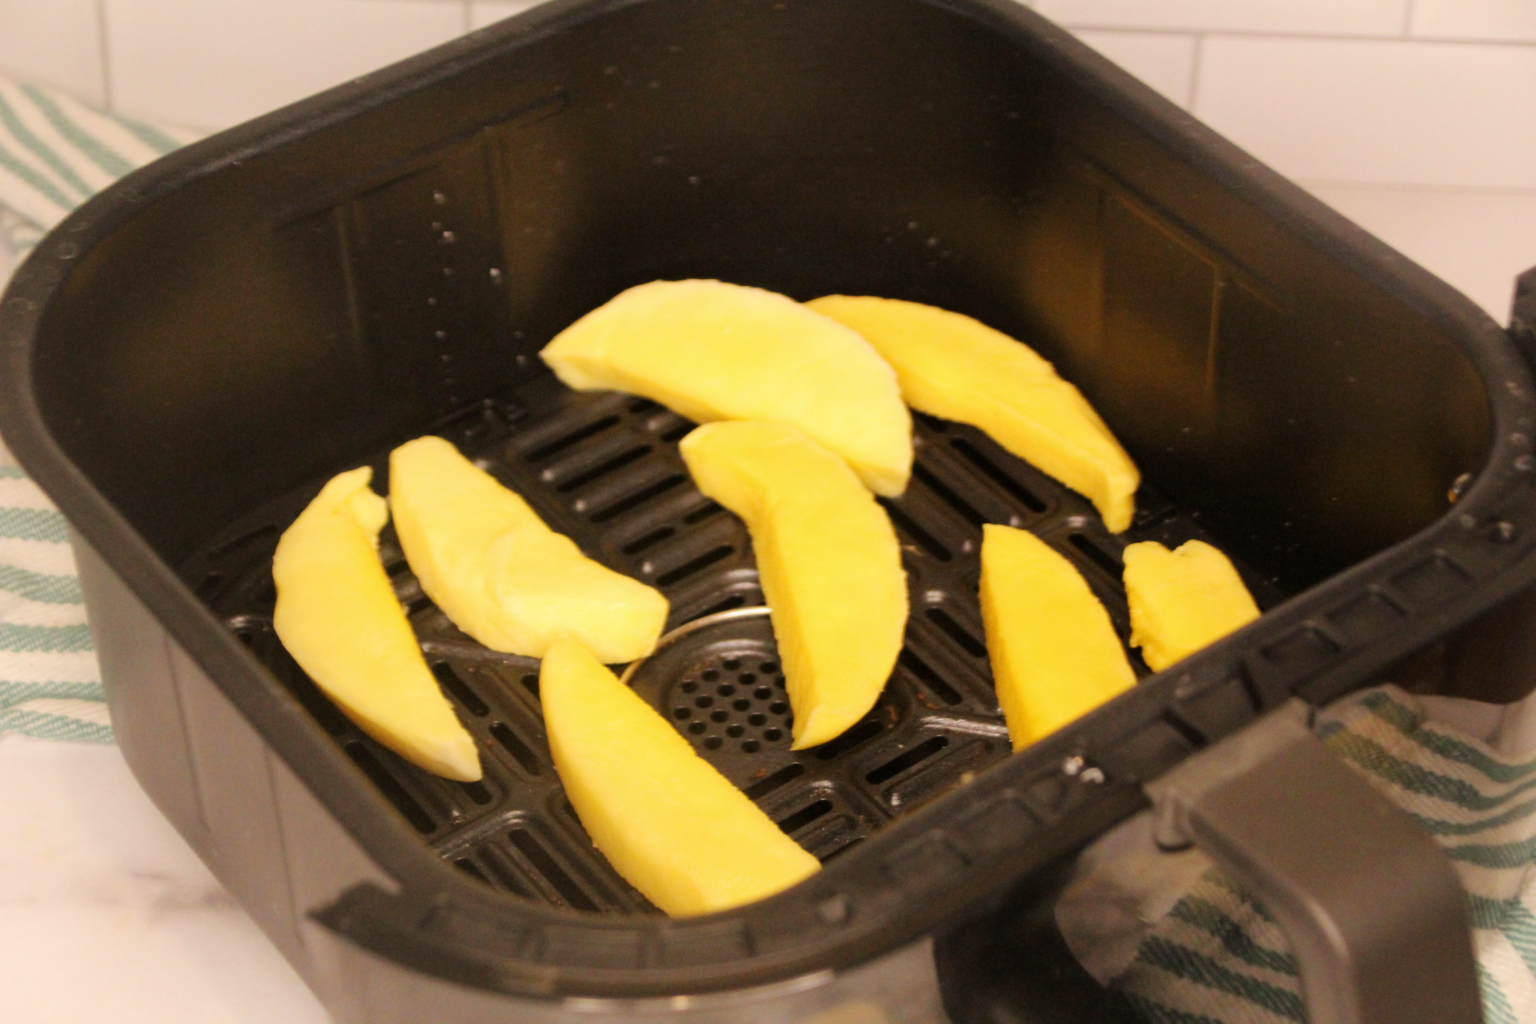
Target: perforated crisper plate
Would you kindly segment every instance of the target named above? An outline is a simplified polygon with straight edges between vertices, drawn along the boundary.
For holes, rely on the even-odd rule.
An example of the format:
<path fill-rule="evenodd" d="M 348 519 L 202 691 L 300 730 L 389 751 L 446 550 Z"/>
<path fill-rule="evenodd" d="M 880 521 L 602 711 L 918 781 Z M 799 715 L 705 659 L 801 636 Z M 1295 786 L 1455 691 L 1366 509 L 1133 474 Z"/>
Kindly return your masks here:
<path fill-rule="evenodd" d="M 1007 453 L 975 429 L 917 416 L 917 462 L 907 494 L 885 504 L 902 541 L 913 609 L 897 668 L 873 711 L 840 737 L 815 749 L 791 752 L 788 700 L 744 525 L 694 489 L 675 445 L 693 424 L 649 401 L 612 393 L 575 394 L 548 377 L 475 406 L 434 429 L 524 497 L 552 527 L 569 535 L 592 557 L 661 589 L 672 603 L 668 631 L 695 622 L 638 667 L 631 684 L 709 760 L 823 862 L 849 849 L 881 826 L 1008 756 L 1011 750 L 991 681 L 977 599 L 981 523 L 1002 523 L 1031 529 L 1073 562 L 1105 605 L 1122 639 L 1130 633 L 1118 553 L 1129 542 L 1155 538 L 1171 545 L 1205 535 L 1194 521 L 1144 491 L 1134 527 L 1121 537 L 1109 534 L 1088 502 Z M 538 699 L 538 661 L 488 651 L 458 631 L 422 593 L 388 528 L 380 552 L 434 672 L 481 748 L 486 777 L 479 783 L 459 784 L 420 771 L 366 737 L 336 710 L 286 653 L 270 627 L 275 593 L 269 569 L 277 538 L 324 482 L 308 488 L 249 516 L 215 539 L 184 570 L 189 580 L 437 852 L 483 883 L 556 906 L 600 912 L 656 912 L 592 847 L 561 789 L 549 755 Z M 1262 608 L 1281 597 L 1270 581 L 1244 573 Z M 387 487 L 387 449 L 374 459 L 376 489 Z"/>

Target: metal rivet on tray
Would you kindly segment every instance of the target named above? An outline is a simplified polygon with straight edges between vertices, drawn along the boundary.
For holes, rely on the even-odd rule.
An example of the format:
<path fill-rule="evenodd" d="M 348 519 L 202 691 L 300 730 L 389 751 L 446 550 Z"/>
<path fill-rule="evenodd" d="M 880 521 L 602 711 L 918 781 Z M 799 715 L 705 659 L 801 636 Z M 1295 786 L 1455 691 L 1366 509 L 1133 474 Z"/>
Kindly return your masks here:
<path fill-rule="evenodd" d="M 1090 767 L 1083 770 L 1078 777 L 1081 782 L 1095 785 L 1104 783 L 1106 779 L 1105 775 L 1102 770 L 1096 767 Z"/>
<path fill-rule="evenodd" d="M 1513 523 L 1506 521 L 1498 521 L 1490 529 L 1490 539 L 1499 543 L 1511 543 L 1518 537 L 1519 530 Z"/>
<path fill-rule="evenodd" d="M 1085 759 L 1080 755 L 1073 755 L 1062 762 L 1061 770 L 1065 774 L 1069 776 L 1075 777 L 1082 771 L 1086 764 Z"/>
<path fill-rule="evenodd" d="M 1525 454 L 1518 457 L 1514 460 L 1514 466 L 1517 471 L 1524 472 L 1529 472 L 1536 467 L 1536 457 L 1529 454 Z"/>

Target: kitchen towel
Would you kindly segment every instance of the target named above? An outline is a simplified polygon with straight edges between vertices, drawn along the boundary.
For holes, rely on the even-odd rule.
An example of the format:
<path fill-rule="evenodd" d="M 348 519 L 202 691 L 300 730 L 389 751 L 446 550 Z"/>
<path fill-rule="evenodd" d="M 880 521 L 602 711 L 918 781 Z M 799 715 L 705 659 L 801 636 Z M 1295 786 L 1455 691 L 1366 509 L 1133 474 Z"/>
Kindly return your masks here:
<path fill-rule="evenodd" d="M 1417 698 L 1393 686 L 1381 686 L 1346 699 L 1319 715 L 1317 734 L 1349 766 L 1410 815 L 1444 847 L 1465 890 L 1487 1024 L 1536 1023 L 1536 726 L 1536 702 L 1530 699 L 1507 708 L 1439 698 Z M 1111 832 L 1086 851 L 1057 908 L 1057 919 L 1069 944 L 1091 975 L 1123 992 L 1145 1019 L 1160 1024 L 1298 1024 L 1308 1021 L 1295 962 L 1282 932 L 1252 895 L 1213 866 L 1196 849 L 1169 855 L 1156 850 L 1147 813 Z"/>
<path fill-rule="evenodd" d="M 37 737 L 103 743 L 113 739 L 63 517 L 0 445 L 0 734 L 21 733 Z M 27 251 L 80 203 L 121 176 L 196 138 L 195 132 L 155 125 L 105 112 L 55 90 L 0 78 L 0 288 Z"/>

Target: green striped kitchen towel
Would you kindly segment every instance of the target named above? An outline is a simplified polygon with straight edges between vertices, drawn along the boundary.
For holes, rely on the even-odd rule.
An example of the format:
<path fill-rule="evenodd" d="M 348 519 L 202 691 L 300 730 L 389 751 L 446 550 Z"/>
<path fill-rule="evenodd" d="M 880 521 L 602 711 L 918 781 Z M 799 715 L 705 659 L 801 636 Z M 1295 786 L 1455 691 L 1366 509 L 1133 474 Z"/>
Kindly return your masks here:
<path fill-rule="evenodd" d="M 1319 734 L 1334 752 L 1429 831 L 1444 846 L 1466 890 L 1486 1022 L 1500 1024 L 1536 1021 L 1536 763 L 1536 755 L 1512 756 L 1427 716 L 1422 701 L 1388 685 L 1349 698 L 1320 717 Z M 1178 854 L 1192 867 L 1175 893 L 1160 901 L 1145 892 L 1131 895 L 1144 927 L 1129 959 L 1113 982 L 1147 1020 L 1160 1024 L 1301 1024 L 1308 1021 L 1296 966 L 1282 931 L 1254 897 L 1196 854 Z M 1121 856 L 1121 878 L 1136 855 Z M 1122 898 L 1134 884 L 1117 889 Z"/>
<path fill-rule="evenodd" d="M 85 199 L 135 169 L 197 138 L 197 133 L 169 126 L 155 125 L 104 111 L 55 90 L 0 77 L 0 205 L 10 211 L 5 240 L 14 252 L 26 251 Z"/>
<path fill-rule="evenodd" d="M 43 738 L 110 743 L 112 734 L 63 518 L 0 445 L 0 734 L 17 732 Z M 54 90 L 0 78 L 0 287 L 27 250 L 86 198 L 130 171 L 196 138 L 194 133 L 110 114 Z"/>

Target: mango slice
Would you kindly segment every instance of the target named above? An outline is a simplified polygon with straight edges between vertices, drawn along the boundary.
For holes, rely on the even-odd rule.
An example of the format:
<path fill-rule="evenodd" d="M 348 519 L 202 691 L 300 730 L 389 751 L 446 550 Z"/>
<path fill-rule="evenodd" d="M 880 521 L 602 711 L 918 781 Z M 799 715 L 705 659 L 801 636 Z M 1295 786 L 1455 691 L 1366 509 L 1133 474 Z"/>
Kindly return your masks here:
<path fill-rule="evenodd" d="M 493 650 L 541 658 L 553 637 L 569 633 L 607 663 L 624 663 L 651 653 L 668 615 L 668 602 L 658 591 L 587 558 L 572 540 L 549 529 L 522 498 L 473 464 L 444 439 L 428 436 L 408 442 L 393 451 L 390 460 L 390 499 L 397 533 L 408 561 L 426 593 L 459 629 Z"/>
<path fill-rule="evenodd" d="M 900 300 L 835 295 L 812 300 L 808 307 L 859 332 L 895 369 L 905 401 L 920 412 L 979 427 L 1006 449 L 1092 501 L 1110 531 L 1119 533 L 1131 524 L 1140 472 L 1094 409 L 1073 385 L 1059 377 L 1052 365 L 1024 344 L 969 317 L 922 304 Z"/>
<path fill-rule="evenodd" d="M 709 280 L 656 281 L 627 290 L 562 331 L 540 353 L 563 383 L 577 390 L 614 389 L 648 397 L 701 424 L 721 420 L 768 420 L 789 423 L 844 458 L 871 490 L 888 497 L 904 491 L 912 464 L 911 420 L 890 367 L 860 335 L 775 292 Z"/>
<path fill-rule="evenodd" d="M 622 683 L 578 642 L 564 636 L 550 642 L 541 667 L 540 694 L 551 753 L 564 790 L 589 836 L 617 871 L 660 909 L 674 917 L 701 915 L 749 903 L 786 889 L 819 870 L 819 861 L 783 833 L 775 823 L 690 746 L 659 713 Z"/>
<path fill-rule="evenodd" d="M 907 590 L 897 537 L 887 515 L 842 459 L 791 426 L 759 420 L 708 424 L 684 437 L 679 448 L 700 491 L 744 519 L 751 535 L 762 585 L 776 636 L 793 713 L 793 750 L 815 746 L 837 737 L 871 710 L 891 672 L 901 647 L 908 610 Z"/>
<path fill-rule="evenodd" d="M 1015 752 L 1053 732 L 1135 685 L 1137 679 L 1106 611 L 1072 563 L 1030 532 L 987 523 L 982 532 L 980 599 L 996 690 Z"/>
<path fill-rule="evenodd" d="M 1159 542 L 1145 542 L 1128 545 L 1123 554 L 1124 568 L 1123 578 L 1129 602 L 1132 627 L 1131 644 L 1140 647 L 1145 662 L 1157 672 L 1257 618 L 1260 612 L 1232 564 L 1216 547 L 1193 539 L 1171 552 Z"/>
<path fill-rule="evenodd" d="M 389 517 L 385 501 L 369 489 L 372 470 L 365 466 L 334 477 L 280 538 L 272 566 L 277 595 L 273 626 L 288 652 L 345 714 L 374 739 L 412 763 L 441 776 L 462 781 L 476 781 L 483 775 L 474 740 L 459 722 L 428 666 L 376 552 L 377 535 Z"/>

